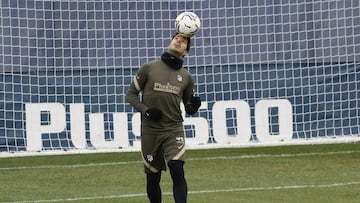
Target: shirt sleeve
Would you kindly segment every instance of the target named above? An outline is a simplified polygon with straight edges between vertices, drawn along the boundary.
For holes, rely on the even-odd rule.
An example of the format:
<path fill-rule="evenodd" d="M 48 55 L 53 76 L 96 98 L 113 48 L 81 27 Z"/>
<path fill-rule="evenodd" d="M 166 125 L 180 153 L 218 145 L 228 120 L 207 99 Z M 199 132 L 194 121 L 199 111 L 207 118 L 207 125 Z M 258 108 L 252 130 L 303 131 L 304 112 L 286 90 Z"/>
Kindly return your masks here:
<path fill-rule="evenodd" d="M 189 83 L 185 89 L 184 88 L 183 97 L 183 101 L 185 109 L 186 112 L 190 115 L 191 115 L 197 112 L 198 109 L 195 109 L 191 103 L 190 100 L 191 98 L 194 94 L 194 83 L 190 75 Z"/>
<path fill-rule="evenodd" d="M 194 91 L 194 83 L 190 75 L 189 80 L 189 82 L 185 89 L 184 88 L 183 95 L 183 102 L 185 106 L 188 104 L 190 104 L 190 99 L 192 95 L 193 97 Z"/>
<path fill-rule="evenodd" d="M 135 109 L 141 112 L 145 112 L 148 108 L 145 104 L 143 104 L 141 100 L 139 95 L 142 90 L 143 90 L 147 80 L 147 70 L 146 66 L 142 66 L 144 67 L 141 67 L 136 75 L 133 79 L 128 89 L 125 97 L 126 101 L 132 105 Z"/>

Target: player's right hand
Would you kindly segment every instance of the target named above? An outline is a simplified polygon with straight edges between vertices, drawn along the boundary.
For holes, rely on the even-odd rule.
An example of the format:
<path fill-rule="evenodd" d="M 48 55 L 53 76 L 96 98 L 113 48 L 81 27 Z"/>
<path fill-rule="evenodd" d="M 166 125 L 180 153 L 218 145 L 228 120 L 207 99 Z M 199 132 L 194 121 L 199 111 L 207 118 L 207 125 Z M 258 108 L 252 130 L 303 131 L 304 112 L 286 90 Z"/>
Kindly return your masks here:
<path fill-rule="evenodd" d="M 151 119 L 155 121 L 157 121 L 161 119 L 163 114 L 161 110 L 155 107 L 154 107 L 147 109 L 144 115 L 146 116 L 144 117 Z"/>

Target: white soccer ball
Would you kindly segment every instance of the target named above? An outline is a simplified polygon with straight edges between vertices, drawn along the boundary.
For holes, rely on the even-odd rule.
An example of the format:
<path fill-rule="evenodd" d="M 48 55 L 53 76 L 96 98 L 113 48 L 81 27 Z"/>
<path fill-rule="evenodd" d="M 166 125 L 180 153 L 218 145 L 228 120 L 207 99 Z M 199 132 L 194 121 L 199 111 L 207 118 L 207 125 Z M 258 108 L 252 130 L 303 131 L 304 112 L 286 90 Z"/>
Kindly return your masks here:
<path fill-rule="evenodd" d="M 191 12 L 183 12 L 178 15 L 175 21 L 175 25 L 177 33 L 179 33 L 184 36 L 186 37 L 190 37 L 196 34 L 200 29 L 201 23 L 200 24 L 200 19 L 195 13 Z"/>

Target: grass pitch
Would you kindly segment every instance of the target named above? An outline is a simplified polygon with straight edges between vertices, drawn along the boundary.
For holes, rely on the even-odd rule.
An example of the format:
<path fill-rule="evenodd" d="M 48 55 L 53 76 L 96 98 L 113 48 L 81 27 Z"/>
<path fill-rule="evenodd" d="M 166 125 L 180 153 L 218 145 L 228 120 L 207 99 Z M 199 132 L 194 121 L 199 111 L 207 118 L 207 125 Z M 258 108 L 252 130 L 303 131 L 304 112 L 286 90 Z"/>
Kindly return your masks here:
<path fill-rule="evenodd" d="M 189 190 L 188 203 L 248 202 L 255 203 L 304 202 L 351 203 L 360 201 L 360 144 L 356 143 L 346 144 L 309 145 L 271 147 L 239 148 L 197 150 L 188 150 L 185 168 Z M 57 202 L 96 203 L 110 203 L 114 202 L 129 203 L 148 203 L 145 190 L 145 178 L 139 152 L 122 152 L 120 153 L 109 153 L 66 155 L 0 158 L 0 202 L 15 203 Z M 162 178 L 162 186 L 164 203 L 174 202 L 172 196 L 172 185 L 169 172 L 164 172 Z"/>

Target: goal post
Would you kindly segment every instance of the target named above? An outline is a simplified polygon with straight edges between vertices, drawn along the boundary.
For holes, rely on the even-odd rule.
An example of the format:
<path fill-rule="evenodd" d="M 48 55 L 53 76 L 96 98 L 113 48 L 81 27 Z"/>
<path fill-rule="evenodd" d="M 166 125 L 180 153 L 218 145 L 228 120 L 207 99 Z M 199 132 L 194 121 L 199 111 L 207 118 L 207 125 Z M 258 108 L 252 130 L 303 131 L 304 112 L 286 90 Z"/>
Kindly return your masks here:
<path fill-rule="evenodd" d="M 108 0 L 104 1 L 34 0 L 20 1 L 0 0 L 0 151 L 2 155 L 42 152 L 98 152 L 104 150 L 139 150 L 140 129 L 140 115 L 125 100 L 125 94 L 129 85 L 140 66 L 148 61 L 158 59 L 165 50 L 175 31 L 175 17 L 183 11 L 191 11 L 197 14 L 201 20 L 201 30 L 193 37 L 190 51 L 184 62 L 185 67 L 193 76 L 196 94 L 202 99 L 202 105 L 198 113 L 191 117 L 184 114 L 185 132 L 189 148 L 283 145 L 297 143 L 351 142 L 360 140 L 360 24 L 360 2 L 356 0 L 320 1 L 240 1 L 236 0 L 216 1 L 126 1 Z"/>

